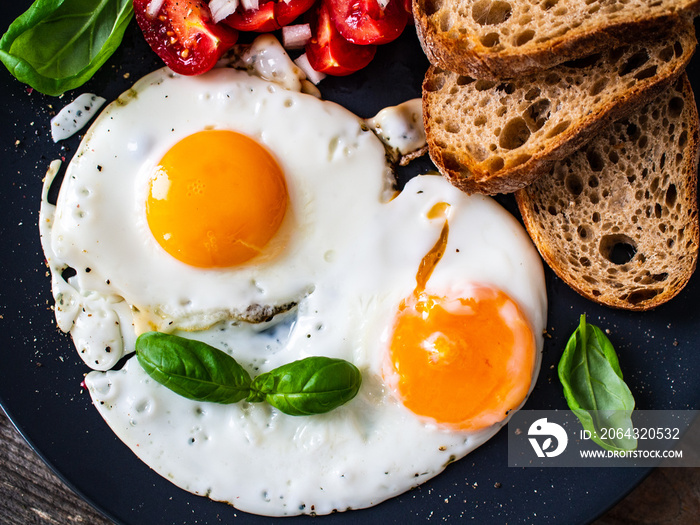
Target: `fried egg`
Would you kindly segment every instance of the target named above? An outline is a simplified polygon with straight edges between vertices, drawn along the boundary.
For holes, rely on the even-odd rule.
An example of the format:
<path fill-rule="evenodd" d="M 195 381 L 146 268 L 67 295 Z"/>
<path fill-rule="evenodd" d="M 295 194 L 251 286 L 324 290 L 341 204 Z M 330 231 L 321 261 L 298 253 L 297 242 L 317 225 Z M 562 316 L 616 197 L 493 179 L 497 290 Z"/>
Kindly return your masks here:
<path fill-rule="evenodd" d="M 383 144 L 358 117 L 337 105 L 279 87 L 234 69 L 218 69 L 198 77 L 182 77 L 163 69 L 147 76 L 105 110 L 90 129 L 66 173 L 55 207 L 46 200 L 51 177 L 47 178 L 41 213 L 42 240 L 51 271 L 59 326 L 71 333 L 81 356 L 94 370 L 85 379 L 96 408 L 118 437 L 151 468 L 181 488 L 259 515 L 323 514 L 372 506 L 426 481 L 494 435 L 532 390 L 539 367 L 547 305 L 541 259 L 519 223 L 489 197 L 465 195 L 438 175 L 415 176 L 399 193 L 394 192 Z M 204 341 L 232 355 L 252 376 L 313 354 L 347 359 L 360 369 L 363 380 L 358 396 L 338 409 L 315 416 L 289 416 L 263 403 L 215 404 L 184 399 L 149 377 L 133 357 L 120 369 L 109 370 L 122 355 L 133 351 L 135 335 L 154 329 Z"/>
<path fill-rule="evenodd" d="M 338 105 L 325 103 L 311 96 L 286 90 L 241 71 L 221 68 L 203 77 L 182 77 L 164 69 L 147 76 L 106 109 L 90 129 L 69 166 L 53 213 L 48 204 L 43 215 L 51 224 L 51 231 L 45 231 L 45 251 L 57 277 L 68 266 L 76 272 L 69 287 L 54 279 L 60 328 L 79 331 L 80 354 L 89 366 L 106 371 L 124 354 L 116 334 L 104 339 L 80 335 L 84 332 L 104 333 L 101 327 L 90 328 L 101 319 L 112 325 L 114 304 L 124 302 L 118 310 L 121 331 L 132 331 L 130 316 L 138 333 L 146 330 L 203 329 L 222 319 L 237 318 L 260 320 L 287 309 L 315 288 L 314 278 L 340 251 L 352 248 L 345 240 L 359 237 L 369 228 L 370 212 L 390 193 L 391 177 L 382 145 L 361 124 L 359 119 Z M 352 203 L 352 212 L 341 206 L 341 202 Z M 229 177 L 233 169 L 242 176 Z"/>

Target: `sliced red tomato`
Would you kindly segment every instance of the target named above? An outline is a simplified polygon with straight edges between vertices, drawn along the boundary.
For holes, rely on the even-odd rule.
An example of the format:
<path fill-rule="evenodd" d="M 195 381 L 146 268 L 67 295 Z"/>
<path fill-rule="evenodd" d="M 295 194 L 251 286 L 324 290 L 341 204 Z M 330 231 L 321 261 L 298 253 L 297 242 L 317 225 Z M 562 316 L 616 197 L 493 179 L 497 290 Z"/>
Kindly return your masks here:
<path fill-rule="evenodd" d="M 240 31 L 270 32 L 281 28 L 289 24 L 301 15 L 310 9 L 316 0 L 290 0 L 286 2 L 283 0 L 262 0 L 257 9 L 245 9 L 241 6 L 232 14 L 222 22 Z"/>
<path fill-rule="evenodd" d="M 402 33 L 410 17 L 406 8 L 407 2 L 403 0 L 390 0 L 385 8 L 381 7 L 377 0 L 322 0 L 328 5 L 331 19 L 342 36 L 352 43 L 365 45 L 372 44 L 380 45 L 393 41 Z"/>
<path fill-rule="evenodd" d="M 177 73 L 185 75 L 194 75 L 203 73 L 212 68 L 223 54 L 237 41 L 238 32 L 228 27 L 214 24 L 207 3 L 203 0 L 164 0 L 155 17 L 148 13 L 149 0 L 133 0 L 135 16 L 147 42 L 169 68 Z"/>
<path fill-rule="evenodd" d="M 321 2 L 317 8 L 315 17 L 311 19 L 312 38 L 305 47 L 306 54 L 310 64 L 316 71 L 336 76 L 343 76 L 348 75 L 365 67 L 374 58 L 376 51 L 376 45 L 359 45 L 351 43 L 342 37 L 331 20 L 328 7 L 325 2 Z"/>

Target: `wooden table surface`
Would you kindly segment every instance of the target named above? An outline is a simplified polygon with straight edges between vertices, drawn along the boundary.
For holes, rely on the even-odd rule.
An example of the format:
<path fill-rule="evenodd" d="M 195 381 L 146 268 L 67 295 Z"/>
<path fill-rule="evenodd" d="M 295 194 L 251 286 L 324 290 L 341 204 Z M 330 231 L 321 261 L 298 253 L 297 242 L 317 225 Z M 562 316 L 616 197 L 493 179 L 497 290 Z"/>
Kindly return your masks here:
<path fill-rule="evenodd" d="M 90 525 L 106 525 L 111 523 L 64 485 L 43 463 L 18 434 L 1 409 L 0 412 L 0 525 L 67 525 L 71 524 Z M 628 525 L 632 524 L 667 525 L 695 525 L 700 523 L 700 468 L 656 468 L 649 477 L 626 498 L 594 523 L 594 525 Z M 690 448 L 690 453 L 700 457 L 700 421 L 685 439 Z M 684 446 L 684 454 L 689 449 Z"/>

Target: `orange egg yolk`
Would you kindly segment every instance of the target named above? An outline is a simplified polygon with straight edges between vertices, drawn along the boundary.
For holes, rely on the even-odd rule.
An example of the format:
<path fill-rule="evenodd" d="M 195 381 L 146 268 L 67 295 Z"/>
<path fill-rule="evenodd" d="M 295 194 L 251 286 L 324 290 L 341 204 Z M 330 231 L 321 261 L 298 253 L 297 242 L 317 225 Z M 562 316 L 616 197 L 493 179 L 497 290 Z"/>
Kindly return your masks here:
<path fill-rule="evenodd" d="M 463 430 L 476 430 L 488 427 L 503 420 L 510 410 L 518 408 L 529 392 L 536 359 L 535 339 L 529 324 L 516 303 L 500 290 L 485 286 L 475 286 L 469 297 L 446 297 L 429 294 L 425 291 L 431 274 L 445 252 L 449 228 L 446 219 L 439 239 L 422 260 L 416 276 L 417 285 L 412 295 L 401 302 L 393 326 L 393 333 L 389 343 L 389 371 L 385 374 L 406 407 L 416 414 L 432 419 L 441 426 Z M 428 218 L 447 217 L 449 206 L 437 205 L 428 213 Z"/>
<path fill-rule="evenodd" d="M 478 288 L 475 297 L 454 299 L 424 294 L 420 298 L 411 297 L 402 303 L 396 316 L 390 350 L 393 371 L 398 378 L 398 392 L 405 406 L 414 413 L 433 419 L 439 424 L 455 429 L 474 430 L 490 426 L 504 419 L 509 411 L 517 408 L 526 397 L 530 387 L 535 359 L 535 344 L 532 332 L 517 305 L 502 292 L 489 288 Z"/>
<path fill-rule="evenodd" d="M 260 254 L 279 230 L 287 209 L 288 195 L 284 174 L 274 157 L 258 142 L 240 133 L 224 130 L 211 130 L 196 133 L 181 140 L 166 153 L 156 168 L 151 180 L 146 206 L 147 220 L 151 231 L 157 241 L 166 252 L 180 261 L 193 266 L 205 268 L 228 267 L 242 264 Z"/>

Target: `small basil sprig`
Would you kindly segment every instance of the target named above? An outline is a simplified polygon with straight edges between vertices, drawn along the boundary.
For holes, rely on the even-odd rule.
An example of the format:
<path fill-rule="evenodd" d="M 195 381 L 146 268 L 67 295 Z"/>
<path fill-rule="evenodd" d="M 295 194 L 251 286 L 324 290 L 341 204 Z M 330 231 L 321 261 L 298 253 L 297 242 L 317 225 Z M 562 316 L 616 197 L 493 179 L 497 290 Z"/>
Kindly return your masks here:
<path fill-rule="evenodd" d="M 318 356 L 310 357 L 287 364 L 257 376 L 252 382 L 248 373 L 228 354 L 205 343 L 173 335 L 156 332 L 148 332 L 138 337 L 135 345 L 137 360 L 149 376 L 178 394 L 189 399 L 227 404 L 245 399 L 250 402 L 267 402 L 286 414 L 294 416 L 320 414 L 335 409 L 355 397 L 361 385 L 361 372 L 352 364 L 344 360 Z"/>
<path fill-rule="evenodd" d="M 55 96 L 80 86 L 91 78 L 120 45 L 126 28 L 133 16 L 132 0 L 36 0 L 29 9 L 14 21 L 0 40 L 0 59 L 16 78 L 43 93 Z"/>
<path fill-rule="evenodd" d="M 599 328 L 586 322 L 586 317 L 582 314 L 579 326 L 570 337 L 558 366 L 558 375 L 563 387 L 566 400 L 569 407 L 579 419 L 584 429 L 591 432 L 591 438 L 603 448 L 614 451 L 633 450 L 637 447 L 631 415 L 635 405 L 634 397 L 624 381 L 617 356 L 611 342 Z M 620 430 L 616 432 L 605 432 L 609 439 L 601 439 L 601 428 Z"/>

